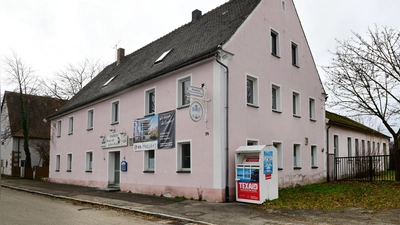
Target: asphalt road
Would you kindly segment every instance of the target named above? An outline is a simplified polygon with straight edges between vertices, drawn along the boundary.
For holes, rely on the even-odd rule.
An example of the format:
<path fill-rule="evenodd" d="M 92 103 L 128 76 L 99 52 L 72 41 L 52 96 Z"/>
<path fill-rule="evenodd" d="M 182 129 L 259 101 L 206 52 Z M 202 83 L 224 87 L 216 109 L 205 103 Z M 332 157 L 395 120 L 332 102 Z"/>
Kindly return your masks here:
<path fill-rule="evenodd" d="M 109 225 L 124 224 L 141 224 L 145 225 L 164 224 L 184 224 L 177 222 L 177 223 L 157 218 L 143 217 L 129 213 L 112 210 L 105 208 L 94 208 L 89 205 L 77 205 L 72 203 L 57 199 L 31 194 L 25 192 L 17 191 L 1 187 L 0 210 L 0 225 L 24 225 L 28 224 L 33 225 L 37 224 L 44 225 L 61 225 L 65 224 L 72 225 L 78 224 L 93 225 L 105 224 Z"/>

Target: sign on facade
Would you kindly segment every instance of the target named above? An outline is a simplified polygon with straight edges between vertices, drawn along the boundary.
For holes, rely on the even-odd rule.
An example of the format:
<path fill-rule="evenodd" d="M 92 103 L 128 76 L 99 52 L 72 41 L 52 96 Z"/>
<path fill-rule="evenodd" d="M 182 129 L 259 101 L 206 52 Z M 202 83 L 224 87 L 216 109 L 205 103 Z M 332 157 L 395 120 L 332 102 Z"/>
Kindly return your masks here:
<path fill-rule="evenodd" d="M 201 97 L 205 96 L 204 95 L 204 90 L 202 88 L 191 86 L 189 86 L 188 89 L 188 94 L 191 95 Z"/>
<path fill-rule="evenodd" d="M 128 144 L 128 136 L 125 134 L 115 133 L 111 133 L 110 135 L 104 138 L 101 144 L 101 147 L 104 148 L 109 148 L 116 147 L 127 146 Z"/>

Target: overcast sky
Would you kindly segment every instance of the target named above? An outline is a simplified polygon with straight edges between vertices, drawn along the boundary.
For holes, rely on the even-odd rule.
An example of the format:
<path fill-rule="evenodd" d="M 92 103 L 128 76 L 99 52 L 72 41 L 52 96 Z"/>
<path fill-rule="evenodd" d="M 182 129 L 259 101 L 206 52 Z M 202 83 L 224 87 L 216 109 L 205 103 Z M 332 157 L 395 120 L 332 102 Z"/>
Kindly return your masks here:
<path fill-rule="evenodd" d="M 198 9 L 205 13 L 227 1 L 227 0 L 62 0 L 0 0 L 0 59 L 11 55 L 12 51 L 16 52 L 22 59 L 34 69 L 36 74 L 45 77 L 51 76 L 58 70 L 62 69 L 69 63 L 76 64 L 86 58 L 99 59 L 104 63 L 109 64 L 115 60 L 115 45 L 125 48 L 125 53 L 129 54 L 136 50 L 190 21 L 192 10 Z M 352 36 L 351 30 L 364 35 L 367 29 L 375 24 L 396 27 L 400 20 L 400 1 L 396 0 L 294 0 L 301 21 L 313 54 L 317 66 L 328 65 L 331 57 L 327 51 L 334 51 L 336 45 L 335 38 L 342 40 Z M 6 85 L 4 81 L 4 63 L 0 61 L 1 91 L 12 90 L 11 85 Z M 320 74 L 323 79 L 324 75 L 319 67 Z"/>

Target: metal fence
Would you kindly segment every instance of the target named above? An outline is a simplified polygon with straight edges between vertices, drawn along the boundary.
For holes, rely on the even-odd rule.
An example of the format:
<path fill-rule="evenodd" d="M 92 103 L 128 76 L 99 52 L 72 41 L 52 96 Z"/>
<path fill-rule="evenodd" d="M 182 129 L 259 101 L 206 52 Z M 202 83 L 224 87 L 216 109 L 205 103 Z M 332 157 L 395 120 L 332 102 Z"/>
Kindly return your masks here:
<path fill-rule="evenodd" d="M 376 155 L 374 156 L 368 156 L 346 157 L 334 157 L 334 180 L 346 180 L 369 181 L 395 181 L 395 167 L 394 169 L 395 155 Z"/>

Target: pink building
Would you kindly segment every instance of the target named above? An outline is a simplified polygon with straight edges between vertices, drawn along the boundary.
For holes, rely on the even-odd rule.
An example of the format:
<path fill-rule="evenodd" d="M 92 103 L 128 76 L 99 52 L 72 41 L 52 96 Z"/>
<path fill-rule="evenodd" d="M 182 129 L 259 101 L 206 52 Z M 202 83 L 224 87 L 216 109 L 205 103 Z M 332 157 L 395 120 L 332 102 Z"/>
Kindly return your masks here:
<path fill-rule="evenodd" d="M 170 196 L 180 196 L 211 201 L 230 201 L 235 194 L 235 150 L 242 145 L 274 145 L 278 151 L 279 187 L 316 182 L 325 177 L 325 117 L 324 104 L 326 96 L 311 54 L 307 41 L 292 0 L 232 0 L 203 15 L 199 10 L 192 11 L 192 21 L 125 57 L 123 48 L 118 50 L 118 60 L 106 68 L 52 117 L 52 134 L 50 176 L 50 181 L 106 188 L 115 188 L 123 191 Z"/>

